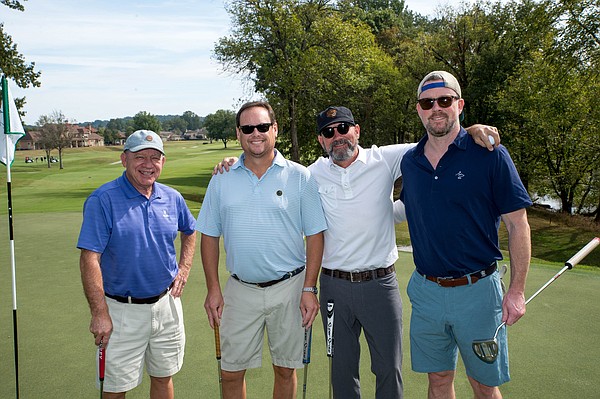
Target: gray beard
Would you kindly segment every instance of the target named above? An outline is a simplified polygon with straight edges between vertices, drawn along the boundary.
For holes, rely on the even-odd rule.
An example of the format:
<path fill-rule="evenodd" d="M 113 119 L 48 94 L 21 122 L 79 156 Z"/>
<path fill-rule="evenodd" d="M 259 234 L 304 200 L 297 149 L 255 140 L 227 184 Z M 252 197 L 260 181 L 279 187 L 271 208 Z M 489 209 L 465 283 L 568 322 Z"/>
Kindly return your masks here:
<path fill-rule="evenodd" d="M 345 139 L 341 139 L 332 142 L 327 150 L 327 152 L 332 160 L 340 162 L 345 161 L 351 158 L 354 154 L 356 146 L 352 144 L 349 140 Z M 333 149 L 335 144 L 345 143 L 347 144 L 347 148 L 343 150 L 340 149 L 336 150 Z"/>

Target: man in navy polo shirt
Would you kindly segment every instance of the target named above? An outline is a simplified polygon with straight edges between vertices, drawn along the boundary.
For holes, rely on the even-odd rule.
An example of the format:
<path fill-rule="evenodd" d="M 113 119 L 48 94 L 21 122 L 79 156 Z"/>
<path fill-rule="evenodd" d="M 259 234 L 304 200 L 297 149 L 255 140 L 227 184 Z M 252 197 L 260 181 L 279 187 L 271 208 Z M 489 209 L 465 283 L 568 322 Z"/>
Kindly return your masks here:
<path fill-rule="evenodd" d="M 479 147 L 460 125 L 459 118 L 464 106 L 459 83 L 453 75 L 443 71 L 434 71 L 427 75 L 419 84 L 417 111 L 427 132 L 417 146 L 407 152 L 402 161 L 403 189 L 400 197 L 405 205 L 416 268 L 408 284 L 408 294 L 412 304 L 410 336 L 412 368 L 416 371 L 429 373 L 429 398 L 453 398 L 455 369 L 459 351 L 465 365 L 468 377 L 476 398 L 502 398 L 498 386 L 509 380 L 507 343 L 505 328 L 498 335 L 499 354 L 495 363 L 487 364 L 480 360 L 471 349 L 473 341 L 491 335 L 502 321 L 511 326 L 525 313 L 524 289 L 531 255 L 530 232 L 525 209 L 532 204 L 506 148 L 502 146 L 491 152 Z M 511 275 L 510 286 L 503 298 L 496 262 L 502 259 L 498 239 L 498 231 L 501 219 L 508 229 Z"/>
<path fill-rule="evenodd" d="M 181 369 L 184 354 L 185 336 L 180 298 L 189 274 L 195 249 L 195 220 L 180 193 L 173 189 L 157 182 L 165 162 L 162 139 L 153 131 L 139 130 L 128 137 L 121 158 L 125 171 L 119 178 L 103 185 L 92 193 L 84 204 L 83 221 L 77 247 L 81 249 L 80 265 L 83 287 L 91 312 L 90 332 L 94 335 L 96 344 L 106 347 L 106 371 L 104 385 L 104 398 L 124 398 L 126 392 L 141 384 L 144 362 L 151 379 L 150 398 L 173 399 L 172 375 Z M 179 231 L 181 242 L 180 258 L 178 264 L 174 243 Z"/>

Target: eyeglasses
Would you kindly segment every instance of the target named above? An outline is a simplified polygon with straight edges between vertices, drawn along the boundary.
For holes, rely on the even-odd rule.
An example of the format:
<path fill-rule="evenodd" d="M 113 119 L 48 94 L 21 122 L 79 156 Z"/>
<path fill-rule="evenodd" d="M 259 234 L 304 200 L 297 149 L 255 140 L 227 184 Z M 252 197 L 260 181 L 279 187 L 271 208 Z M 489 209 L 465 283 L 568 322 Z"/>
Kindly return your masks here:
<path fill-rule="evenodd" d="M 437 101 L 438 106 L 442 108 L 446 108 L 450 107 L 455 99 L 458 101 L 459 97 L 453 96 L 444 96 L 436 98 L 427 98 L 419 99 L 418 102 L 420 106 L 423 110 L 429 110 L 433 108 L 435 102 Z"/>
<path fill-rule="evenodd" d="M 335 135 L 335 131 L 337 128 L 337 130 L 340 134 L 344 135 L 348 133 L 352 125 L 347 123 L 340 123 L 340 124 L 334 127 L 329 126 L 322 129 L 319 133 L 321 135 L 326 138 L 331 138 Z"/>
<path fill-rule="evenodd" d="M 268 132 L 273 123 L 260 123 L 262 124 L 254 125 L 249 125 L 239 126 L 239 127 L 242 132 L 243 133 L 247 135 L 253 133 L 256 128 L 260 133 L 264 133 Z"/>

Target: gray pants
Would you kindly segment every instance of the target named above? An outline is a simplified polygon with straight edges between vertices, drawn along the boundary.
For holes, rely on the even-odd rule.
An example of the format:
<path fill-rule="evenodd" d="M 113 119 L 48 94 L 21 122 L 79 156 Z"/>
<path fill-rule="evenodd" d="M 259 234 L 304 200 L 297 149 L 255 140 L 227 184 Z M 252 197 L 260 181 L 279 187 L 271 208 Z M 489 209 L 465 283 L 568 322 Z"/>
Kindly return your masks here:
<path fill-rule="evenodd" d="M 320 299 L 321 313 L 326 336 L 327 312 L 327 300 L 334 300 L 334 352 L 332 370 L 332 378 L 334 398 L 355 399 L 361 398 L 359 372 L 360 350 L 359 337 L 363 329 L 371 357 L 371 371 L 376 375 L 376 399 L 403 399 L 403 385 L 401 373 L 402 361 L 402 305 L 395 272 L 383 277 L 372 281 L 356 283 L 322 274 L 320 278 Z"/>

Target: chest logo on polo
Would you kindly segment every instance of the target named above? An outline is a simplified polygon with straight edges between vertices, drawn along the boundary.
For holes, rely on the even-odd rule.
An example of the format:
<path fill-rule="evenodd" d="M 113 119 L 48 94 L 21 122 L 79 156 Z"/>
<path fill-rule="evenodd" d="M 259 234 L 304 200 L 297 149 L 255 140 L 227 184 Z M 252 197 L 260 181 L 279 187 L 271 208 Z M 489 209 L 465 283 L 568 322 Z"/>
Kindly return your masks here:
<path fill-rule="evenodd" d="M 168 214 L 167 210 L 163 209 L 163 215 L 161 215 L 165 218 L 169 218 L 169 214 Z"/>
<path fill-rule="evenodd" d="M 454 175 L 456 176 L 458 180 L 460 180 L 464 177 L 466 176 L 461 172 L 463 171 L 459 171 L 459 172 Z"/>

